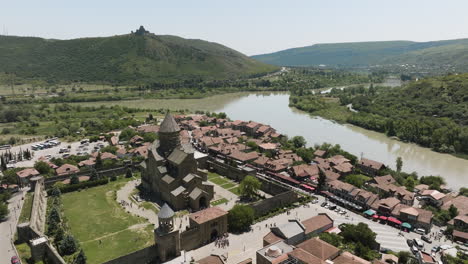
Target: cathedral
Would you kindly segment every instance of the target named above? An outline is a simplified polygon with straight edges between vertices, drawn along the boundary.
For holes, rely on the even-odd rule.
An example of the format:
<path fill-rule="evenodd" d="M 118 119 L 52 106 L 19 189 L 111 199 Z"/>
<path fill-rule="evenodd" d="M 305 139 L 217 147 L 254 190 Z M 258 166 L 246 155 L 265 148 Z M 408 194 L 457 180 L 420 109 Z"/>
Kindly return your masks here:
<path fill-rule="evenodd" d="M 170 113 L 167 113 L 160 127 L 158 134 L 159 139 L 152 144 L 148 151 L 148 158 L 141 164 L 142 168 L 142 186 L 144 190 L 148 192 L 156 198 L 165 202 L 175 210 L 181 210 L 190 208 L 194 211 L 209 207 L 210 201 L 214 196 L 213 186 L 207 182 L 207 175 L 205 172 L 198 170 L 197 162 L 194 156 L 194 148 L 189 144 L 181 144 L 180 139 L 180 127 Z"/>

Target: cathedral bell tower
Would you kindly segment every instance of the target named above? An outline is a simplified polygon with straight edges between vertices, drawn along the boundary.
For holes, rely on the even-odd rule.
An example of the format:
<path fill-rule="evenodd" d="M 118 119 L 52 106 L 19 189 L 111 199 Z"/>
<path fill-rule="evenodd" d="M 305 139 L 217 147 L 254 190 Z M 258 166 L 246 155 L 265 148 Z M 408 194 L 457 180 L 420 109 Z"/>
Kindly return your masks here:
<path fill-rule="evenodd" d="M 171 114 L 168 112 L 165 117 L 160 126 L 159 132 L 158 133 L 160 145 L 158 149 L 159 154 L 166 158 L 167 158 L 170 154 L 175 148 L 180 146 L 180 137 L 179 133 L 181 129 Z"/>
<path fill-rule="evenodd" d="M 155 242 L 160 260 L 164 262 L 175 257 L 180 256 L 180 236 L 179 231 L 174 225 L 174 211 L 165 203 L 158 214 L 158 227 L 155 231 Z"/>

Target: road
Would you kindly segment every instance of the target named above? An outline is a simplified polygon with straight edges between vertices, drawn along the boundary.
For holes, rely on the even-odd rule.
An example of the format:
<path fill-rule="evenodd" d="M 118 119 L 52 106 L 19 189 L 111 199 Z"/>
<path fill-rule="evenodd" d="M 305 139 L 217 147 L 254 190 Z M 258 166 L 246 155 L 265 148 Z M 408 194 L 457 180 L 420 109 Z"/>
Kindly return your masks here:
<path fill-rule="evenodd" d="M 5 221 L 0 223 L 0 263 L 9 263 L 12 256 L 17 255 L 12 243 L 12 240 L 16 231 L 16 227 L 17 223 L 24 201 L 22 198 L 24 197 L 28 189 L 24 188 L 18 192 L 13 194 L 12 198 L 8 201 L 9 203 L 8 208 L 9 206 L 10 213 L 8 217 Z"/>

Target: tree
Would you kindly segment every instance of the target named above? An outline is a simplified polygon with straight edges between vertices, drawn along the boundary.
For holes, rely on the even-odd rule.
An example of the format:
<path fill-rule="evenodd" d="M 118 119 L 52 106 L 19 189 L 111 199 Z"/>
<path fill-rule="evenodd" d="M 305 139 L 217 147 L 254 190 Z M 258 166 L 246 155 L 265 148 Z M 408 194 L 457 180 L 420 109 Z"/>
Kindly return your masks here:
<path fill-rule="evenodd" d="M 319 236 L 320 239 L 336 247 L 339 247 L 342 243 L 343 238 L 341 236 L 334 233 L 329 233 L 323 232 L 325 233 L 321 233 Z"/>
<path fill-rule="evenodd" d="M 133 177 L 132 171 L 129 167 L 126 172 L 126 178 L 130 178 Z"/>
<path fill-rule="evenodd" d="M 464 187 L 461 187 L 459 190 L 459 195 L 468 196 L 468 188 Z"/>
<path fill-rule="evenodd" d="M 402 159 L 401 157 L 397 157 L 396 162 L 396 164 L 397 172 L 400 173 L 402 169 L 403 163 Z"/>
<path fill-rule="evenodd" d="M 405 186 L 408 191 L 413 191 L 413 190 L 415 186 L 416 181 L 410 176 L 411 177 L 407 177 L 404 183 Z"/>
<path fill-rule="evenodd" d="M 50 166 L 45 162 L 43 161 L 36 161 L 34 165 L 34 168 L 41 174 L 48 174 L 51 170 Z"/>
<path fill-rule="evenodd" d="M 8 215 L 9 214 L 9 210 L 7 204 L 3 202 L 0 202 L 0 220 L 4 220 Z"/>
<path fill-rule="evenodd" d="M 61 220 L 59 210 L 55 205 L 51 210 L 48 217 L 48 223 L 60 223 Z"/>
<path fill-rule="evenodd" d="M 412 258 L 412 254 L 410 252 L 406 251 L 399 251 L 397 255 L 399 259 L 398 262 L 399 263 L 403 264 L 407 264 L 410 259 Z"/>
<path fill-rule="evenodd" d="M 70 184 L 79 184 L 79 179 L 77 175 L 75 174 L 73 175 L 72 175 L 70 180 Z"/>
<path fill-rule="evenodd" d="M 451 218 L 455 218 L 458 214 L 458 209 L 452 204 L 451 206 L 450 204 L 449 211 L 448 209 Z"/>
<path fill-rule="evenodd" d="M 319 175 L 317 187 L 317 191 L 322 191 L 325 185 L 326 180 L 326 176 L 323 170 L 319 168 Z"/>
<path fill-rule="evenodd" d="M 342 232 L 341 234 L 346 242 L 349 242 L 360 243 L 364 246 L 368 247 L 369 248 L 373 248 L 376 244 L 375 237 L 376 239 L 376 233 L 375 233 L 371 230 L 367 224 L 363 223 L 358 223 L 357 225 L 349 224 L 344 224 L 341 228 Z"/>
<path fill-rule="evenodd" d="M 103 167 L 103 163 L 101 155 L 101 153 L 100 151 L 96 157 L 95 164 L 95 168 L 98 169 Z"/>
<path fill-rule="evenodd" d="M 50 195 L 54 197 L 59 197 L 61 196 L 61 192 L 59 187 L 54 185 L 50 192 Z"/>
<path fill-rule="evenodd" d="M 239 189 L 241 196 L 245 197 L 249 199 L 252 199 L 256 197 L 258 189 L 261 187 L 261 183 L 256 177 L 248 175 L 242 181 L 239 185 Z"/>
<path fill-rule="evenodd" d="M 87 259 L 85 255 L 83 250 L 81 249 L 79 253 L 74 261 L 74 264 L 86 264 L 86 261 Z"/>
<path fill-rule="evenodd" d="M 91 173 L 90 180 L 91 181 L 95 181 L 100 179 L 100 177 L 96 170 L 94 168 Z"/>
<path fill-rule="evenodd" d="M 241 232 L 249 230 L 252 223 L 253 223 L 254 219 L 254 211 L 251 207 L 247 205 L 237 204 L 229 211 L 228 216 L 228 227 L 231 233 L 232 232 Z"/>
<path fill-rule="evenodd" d="M 305 147 L 307 143 L 305 139 L 303 138 L 305 137 L 299 136 L 294 136 L 291 140 L 292 143 L 295 148 L 298 148 Z"/>
<path fill-rule="evenodd" d="M 65 233 L 63 227 L 60 225 L 58 225 L 55 231 L 54 237 L 54 241 L 57 245 L 64 239 Z"/>
<path fill-rule="evenodd" d="M 75 239 L 71 234 L 67 234 L 64 238 L 59 244 L 59 249 L 62 255 L 69 255 L 74 253 L 77 249 L 77 244 Z"/>

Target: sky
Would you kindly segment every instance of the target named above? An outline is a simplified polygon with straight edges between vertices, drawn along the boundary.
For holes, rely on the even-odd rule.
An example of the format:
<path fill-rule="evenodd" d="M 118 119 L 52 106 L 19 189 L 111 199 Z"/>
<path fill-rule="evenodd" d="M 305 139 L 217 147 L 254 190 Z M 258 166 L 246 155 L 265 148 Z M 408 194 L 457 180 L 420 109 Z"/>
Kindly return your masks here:
<path fill-rule="evenodd" d="M 461 38 L 468 38 L 468 0 L 301 0 L 227 0 L 167 0 L 163 1 L 155 0 L 144 1 L 132 0 L 78 0 L 74 1 L 60 0 L 0 0 L 0 34 L 66 39 L 126 34 L 142 25 L 149 31 L 158 35 L 168 34 L 220 43 L 248 55 L 262 54 L 295 47 L 300 47 L 320 43 L 396 40 L 424 41 Z"/>

